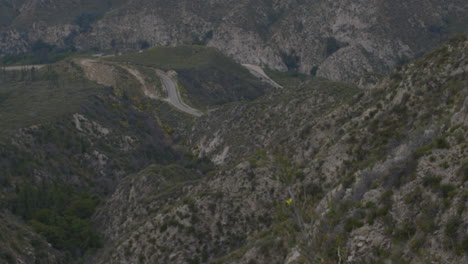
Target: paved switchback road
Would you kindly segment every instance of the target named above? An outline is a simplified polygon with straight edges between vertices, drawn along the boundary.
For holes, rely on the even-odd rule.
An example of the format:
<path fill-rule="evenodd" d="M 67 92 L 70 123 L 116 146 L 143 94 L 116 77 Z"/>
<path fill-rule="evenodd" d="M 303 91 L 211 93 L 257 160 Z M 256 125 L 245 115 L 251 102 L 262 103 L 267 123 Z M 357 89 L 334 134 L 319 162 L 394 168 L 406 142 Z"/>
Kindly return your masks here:
<path fill-rule="evenodd" d="M 184 103 L 181 98 L 177 87 L 177 82 L 171 77 L 166 73 L 160 70 L 156 70 L 157 75 L 161 78 L 162 85 L 165 87 L 168 96 L 167 101 L 168 102 L 175 107 L 180 110 L 191 115 L 198 117 L 202 116 L 203 114 L 202 112 L 193 108 L 192 108 Z"/>

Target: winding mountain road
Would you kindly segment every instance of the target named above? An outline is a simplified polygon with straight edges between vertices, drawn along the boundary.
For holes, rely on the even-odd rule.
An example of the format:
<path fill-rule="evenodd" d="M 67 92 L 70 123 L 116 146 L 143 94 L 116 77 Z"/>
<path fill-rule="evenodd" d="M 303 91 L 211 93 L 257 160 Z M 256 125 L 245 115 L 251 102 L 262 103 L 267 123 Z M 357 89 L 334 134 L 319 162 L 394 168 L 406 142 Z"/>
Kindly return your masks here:
<path fill-rule="evenodd" d="M 172 105 L 178 109 L 184 112 L 194 116 L 199 117 L 203 115 L 203 113 L 198 110 L 195 109 L 190 107 L 184 103 L 183 102 L 180 96 L 179 92 L 177 88 L 177 83 L 173 78 L 163 71 L 159 70 L 156 70 L 156 74 L 160 77 L 162 84 L 165 88 L 167 92 L 168 98 L 166 99 L 165 100 Z"/>
<path fill-rule="evenodd" d="M 123 68 L 133 76 L 140 84 L 145 96 L 154 99 L 159 99 L 167 102 L 178 109 L 193 116 L 199 117 L 204 114 L 202 112 L 187 105 L 181 99 L 177 86 L 177 81 L 173 79 L 170 75 L 163 71 L 155 69 L 156 74 L 161 80 L 163 86 L 167 92 L 168 98 L 164 99 L 160 98 L 153 90 L 153 88 L 149 87 L 146 82 L 143 74 L 136 69 L 125 65 L 115 64 L 114 66 Z M 82 66 L 86 73 L 87 77 L 91 80 L 107 85 L 109 81 L 108 79 L 112 79 L 112 70 L 108 71 L 109 78 L 104 78 L 105 72 L 104 70 L 97 67 L 100 63 L 100 61 L 88 59 L 81 59 L 77 61 Z M 112 67 L 111 65 L 106 67 Z"/>

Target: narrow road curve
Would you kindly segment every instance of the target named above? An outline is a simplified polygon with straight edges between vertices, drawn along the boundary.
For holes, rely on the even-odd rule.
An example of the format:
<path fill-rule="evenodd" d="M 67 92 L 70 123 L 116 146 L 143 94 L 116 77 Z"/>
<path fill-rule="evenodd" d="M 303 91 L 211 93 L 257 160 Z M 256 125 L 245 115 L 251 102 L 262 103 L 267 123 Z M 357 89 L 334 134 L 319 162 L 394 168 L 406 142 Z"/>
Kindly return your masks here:
<path fill-rule="evenodd" d="M 156 74 L 160 77 L 162 84 L 165 88 L 167 91 L 168 96 L 167 101 L 168 102 L 175 107 L 180 110 L 184 112 L 194 116 L 199 117 L 203 115 L 203 113 L 198 110 L 195 109 L 188 106 L 184 103 L 183 102 L 178 91 L 177 86 L 177 82 L 165 72 L 160 70 L 156 70 Z"/>
<path fill-rule="evenodd" d="M 276 88 L 283 88 L 283 87 L 274 81 L 264 72 L 262 68 L 256 65 L 248 64 L 243 64 L 241 65 L 248 69 L 251 73 L 252 74 L 263 81 L 271 85 Z"/>
<path fill-rule="evenodd" d="M 165 101 L 166 101 L 178 109 L 184 112 L 194 116 L 199 117 L 204 114 L 200 111 L 192 108 L 184 103 L 181 98 L 177 86 L 177 81 L 175 80 L 165 72 L 160 70 L 156 70 L 156 74 L 160 77 L 163 87 L 166 89 L 168 97 Z M 150 92 L 142 75 L 138 70 L 127 67 L 122 65 L 118 65 L 128 71 L 132 75 L 133 75 L 142 86 L 145 95 L 151 98 L 156 99 L 161 99 L 155 94 Z M 23 70 L 38 69 L 42 68 L 47 65 L 23 65 L 19 66 L 0 67 L 0 70 L 12 71 L 19 70 Z M 82 59 L 77 61 L 84 67 L 89 69 L 92 68 L 92 64 L 97 63 L 99 61 L 88 59 Z M 99 80 L 91 76 L 86 76 L 90 79 L 95 80 Z M 96 82 L 100 83 L 99 81 Z"/>

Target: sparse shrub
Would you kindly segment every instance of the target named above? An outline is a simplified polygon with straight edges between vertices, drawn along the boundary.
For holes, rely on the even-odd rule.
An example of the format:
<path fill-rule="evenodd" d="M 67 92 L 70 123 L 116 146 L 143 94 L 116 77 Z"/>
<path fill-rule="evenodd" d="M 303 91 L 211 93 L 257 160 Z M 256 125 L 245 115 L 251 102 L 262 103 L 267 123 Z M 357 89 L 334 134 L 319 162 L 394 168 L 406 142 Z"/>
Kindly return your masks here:
<path fill-rule="evenodd" d="M 446 161 L 445 161 L 441 163 L 440 166 L 441 167 L 445 169 L 449 168 L 450 166 L 448 162 Z"/>
<path fill-rule="evenodd" d="M 295 51 L 294 50 L 288 53 L 286 52 L 281 52 L 280 55 L 283 61 L 287 67 L 289 71 L 297 71 L 299 66 L 300 58 L 300 57 L 296 55 Z"/>
<path fill-rule="evenodd" d="M 357 219 L 353 218 L 349 218 L 345 221 L 344 226 L 344 227 L 347 232 L 351 232 L 353 229 L 362 227 L 364 224 L 363 222 Z"/>
<path fill-rule="evenodd" d="M 421 248 L 424 244 L 426 240 L 426 238 L 425 234 L 419 232 L 417 233 L 416 233 L 409 243 L 409 247 L 414 251 L 416 251 Z"/>
<path fill-rule="evenodd" d="M 310 196 L 312 200 L 317 200 L 323 197 L 323 189 L 318 185 L 311 183 L 306 186 L 306 194 Z"/>
<path fill-rule="evenodd" d="M 84 33 L 89 32 L 92 30 L 91 24 L 92 25 L 100 16 L 100 14 L 95 12 L 84 12 L 75 18 L 74 22 L 80 27 L 80 31 Z"/>
<path fill-rule="evenodd" d="M 355 182 L 355 178 L 354 175 L 349 175 L 345 176 L 342 180 L 342 183 L 344 188 L 348 188 Z"/>
<path fill-rule="evenodd" d="M 139 263 L 145 263 L 145 257 L 144 253 L 140 253 L 139 258 Z"/>
<path fill-rule="evenodd" d="M 429 176 L 424 177 L 422 181 L 423 182 L 423 186 L 427 187 L 431 187 L 433 189 L 438 189 L 440 185 L 440 183 L 442 179 L 441 177 L 433 175 L 429 175 Z"/>
<path fill-rule="evenodd" d="M 444 137 L 440 137 L 436 139 L 435 144 L 436 148 L 443 149 L 451 148 L 449 144 Z"/>
<path fill-rule="evenodd" d="M 192 264 L 199 264 L 200 262 L 198 258 L 193 258 L 191 259 L 187 259 L 187 263 Z"/>
<path fill-rule="evenodd" d="M 445 33 L 446 30 L 445 30 L 443 26 L 434 24 L 430 24 L 432 25 L 429 25 L 428 30 L 429 32 L 437 34 L 441 34 Z"/>
<path fill-rule="evenodd" d="M 2 260 L 5 262 L 3 263 L 12 264 L 17 263 L 15 259 L 11 253 L 10 252 L 2 251 L 4 252 L 0 252 L 0 260 Z"/>
<path fill-rule="evenodd" d="M 392 190 L 388 190 L 384 192 L 383 192 L 380 198 L 380 201 L 385 204 L 387 204 L 391 203 L 391 199 L 393 195 L 393 191 Z"/>
<path fill-rule="evenodd" d="M 396 81 L 401 81 L 403 79 L 403 75 L 401 73 L 397 72 L 394 72 L 390 74 L 390 78 Z M 392 98 L 394 97 L 393 95 Z"/>
<path fill-rule="evenodd" d="M 453 197 L 454 194 L 455 196 L 455 191 L 456 187 L 452 184 L 443 184 L 440 186 L 440 190 L 441 192 L 443 197 L 445 198 L 449 198 Z"/>
<path fill-rule="evenodd" d="M 468 181 L 468 160 L 465 160 L 458 171 L 458 176 L 459 174 L 462 178 L 462 182 L 464 182 Z"/>
<path fill-rule="evenodd" d="M 433 144 L 432 143 L 427 145 L 426 145 L 422 147 L 421 147 L 415 151 L 415 156 L 417 157 L 421 157 L 426 155 L 430 153 L 431 149 L 433 148 Z"/>
<path fill-rule="evenodd" d="M 333 37 L 330 37 L 326 39 L 326 55 L 329 56 L 331 55 L 340 49 L 340 48 L 345 45 L 342 44 L 337 40 Z"/>
<path fill-rule="evenodd" d="M 457 244 L 456 249 L 457 253 L 460 254 L 466 254 L 468 251 L 468 235 L 465 235 L 465 236 L 461 242 L 462 243 Z"/>
<path fill-rule="evenodd" d="M 430 233 L 436 230 L 438 226 L 436 225 L 435 220 L 437 215 L 439 211 L 439 205 L 433 201 L 431 200 L 424 200 L 424 201 L 421 205 L 421 212 L 416 218 L 416 223 L 419 228 L 424 232 L 426 233 Z"/>
<path fill-rule="evenodd" d="M 457 237 L 457 231 L 461 223 L 460 217 L 454 216 L 448 220 L 444 230 L 447 237 L 454 239 Z"/>
<path fill-rule="evenodd" d="M 315 77 L 319 68 L 318 69 L 318 65 L 317 67 L 316 65 L 312 67 L 310 71 L 310 75 L 314 77 Z"/>
<path fill-rule="evenodd" d="M 168 227 L 168 225 L 165 221 L 160 227 L 159 229 L 160 233 L 162 233 L 166 231 Z"/>
<path fill-rule="evenodd" d="M 392 201 L 393 191 L 389 190 L 388 190 L 383 193 L 382 194 L 380 198 L 380 205 L 377 209 L 375 213 L 376 215 L 376 217 L 380 217 L 385 216 L 387 215 L 392 206 Z"/>
<path fill-rule="evenodd" d="M 405 203 L 408 204 L 413 204 L 418 203 L 421 201 L 422 197 L 422 191 L 420 187 L 419 186 L 415 188 L 414 191 L 411 192 L 405 195 L 404 199 L 403 197 Z"/>
<path fill-rule="evenodd" d="M 144 40 L 140 40 L 138 43 L 140 49 L 146 49 L 150 47 L 150 43 L 148 41 Z"/>
<path fill-rule="evenodd" d="M 375 221 L 375 220 L 377 217 L 377 209 L 375 208 L 373 208 L 368 211 L 366 216 L 366 220 L 369 225 L 373 225 Z"/>
<path fill-rule="evenodd" d="M 386 214 L 382 219 L 382 221 L 385 227 L 384 229 L 384 233 L 385 235 L 390 236 L 394 233 L 395 227 L 395 221 L 392 216 L 391 214 Z"/>
<path fill-rule="evenodd" d="M 405 220 L 402 224 L 402 225 L 396 228 L 394 233 L 394 237 L 399 240 L 407 240 L 413 236 L 416 231 L 416 229 L 414 225 L 411 221 L 407 220 Z"/>

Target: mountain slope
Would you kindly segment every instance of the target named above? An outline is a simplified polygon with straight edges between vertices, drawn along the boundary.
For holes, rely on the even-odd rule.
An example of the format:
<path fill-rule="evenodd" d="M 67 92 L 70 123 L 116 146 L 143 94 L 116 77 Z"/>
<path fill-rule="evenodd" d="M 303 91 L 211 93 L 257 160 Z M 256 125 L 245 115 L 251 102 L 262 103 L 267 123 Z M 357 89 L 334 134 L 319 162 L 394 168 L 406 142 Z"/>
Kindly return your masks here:
<path fill-rule="evenodd" d="M 170 2 L 141 0 L 135 1 L 109 1 L 96 3 L 87 0 L 75 1 L 51 1 L 28 0 L 8 5 L 12 17 L 7 18 L 1 31 L 0 54 L 18 53 L 30 50 L 35 41 L 40 39 L 60 47 L 73 46 L 79 49 L 112 49 L 116 50 L 137 49 L 158 45 L 203 44 L 216 48 L 240 62 L 260 65 L 279 70 L 298 70 L 303 73 L 316 73 L 320 76 L 339 81 L 357 80 L 365 72 L 389 72 L 399 63 L 433 48 L 452 33 L 467 31 L 467 4 L 462 0 L 401 1 L 394 2 L 362 0 L 358 1 L 299 0 L 275 1 L 271 0 L 213 1 L 195 1 L 179 0 Z"/>
<path fill-rule="evenodd" d="M 466 263 L 467 250 L 466 169 L 468 98 L 467 82 L 468 44 L 466 37 L 460 35 L 421 60 L 407 64 L 378 83 L 374 89 L 364 91 L 349 86 L 318 80 L 309 81 L 295 89 L 279 91 L 250 103 L 225 106 L 199 119 L 184 132 L 195 154 L 207 157 L 222 166 L 206 177 L 184 186 L 176 197 L 172 191 L 162 198 L 144 199 L 160 188 L 158 177 L 145 171 L 130 177 L 119 186 L 108 202 L 98 209 L 99 221 L 107 227 L 105 248 L 97 254 L 96 263 L 160 262 L 168 263 L 337 263 L 344 260 L 348 263 L 422 263 L 433 260 L 443 263 Z M 113 236 L 111 230 L 128 230 L 120 233 L 118 237 Z M 320 105 L 327 98 L 326 108 Z"/>
<path fill-rule="evenodd" d="M 0 202 L 2 206 L 0 227 L 5 228 L 11 227 L 0 240 L 2 247 L 0 262 L 13 263 L 17 261 L 59 263 L 78 261 L 85 252 L 91 252 L 100 246 L 100 238 L 91 221 L 91 216 L 100 200 L 113 192 L 116 184 L 123 176 L 137 171 L 151 164 L 169 165 L 177 164 L 199 177 L 198 167 L 205 163 L 175 147 L 170 135 L 171 129 L 160 119 L 183 120 L 188 117 L 173 111 L 164 102 L 147 99 L 132 75 L 124 70 L 116 71 L 115 86 L 102 85 L 88 80 L 81 66 L 70 59 L 38 70 L 0 71 L 0 104 L 2 119 L 0 138 Z"/>

